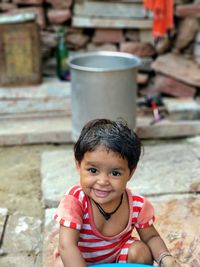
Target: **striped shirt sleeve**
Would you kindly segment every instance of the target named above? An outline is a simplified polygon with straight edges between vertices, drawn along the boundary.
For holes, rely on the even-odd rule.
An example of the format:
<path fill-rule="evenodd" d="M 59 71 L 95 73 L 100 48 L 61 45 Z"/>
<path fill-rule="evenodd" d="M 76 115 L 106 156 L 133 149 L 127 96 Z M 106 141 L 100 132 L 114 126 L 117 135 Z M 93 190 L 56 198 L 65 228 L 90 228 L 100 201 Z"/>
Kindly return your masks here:
<path fill-rule="evenodd" d="M 54 216 L 54 218 L 59 224 L 64 226 L 67 227 L 79 230 L 81 229 L 83 221 L 83 209 L 81 203 L 75 196 L 71 195 L 65 195 L 61 200 L 56 212 L 56 213 Z"/>
<path fill-rule="evenodd" d="M 136 209 L 137 211 L 137 218 L 135 218 L 135 227 L 138 228 L 145 228 L 151 226 L 154 222 L 155 220 L 154 209 L 152 205 L 146 198 L 139 196 L 137 197 L 137 201 L 133 201 L 134 205 L 133 209 Z"/>

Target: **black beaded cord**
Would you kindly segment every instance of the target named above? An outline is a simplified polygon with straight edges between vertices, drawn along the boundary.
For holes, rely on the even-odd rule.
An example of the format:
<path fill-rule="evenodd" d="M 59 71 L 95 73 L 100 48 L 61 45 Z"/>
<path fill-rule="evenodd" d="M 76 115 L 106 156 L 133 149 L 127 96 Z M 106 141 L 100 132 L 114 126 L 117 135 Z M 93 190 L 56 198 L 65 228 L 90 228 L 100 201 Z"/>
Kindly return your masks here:
<path fill-rule="evenodd" d="M 115 210 L 111 212 L 107 212 L 96 202 L 92 199 L 95 204 L 97 207 L 99 211 L 103 216 L 105 219 L 105 220 L 109 220 L 112 215 L 118 210 L 122 203 L 123 198 L 123 194 L 122 193 L 119 205 L 117 206 Z"/>

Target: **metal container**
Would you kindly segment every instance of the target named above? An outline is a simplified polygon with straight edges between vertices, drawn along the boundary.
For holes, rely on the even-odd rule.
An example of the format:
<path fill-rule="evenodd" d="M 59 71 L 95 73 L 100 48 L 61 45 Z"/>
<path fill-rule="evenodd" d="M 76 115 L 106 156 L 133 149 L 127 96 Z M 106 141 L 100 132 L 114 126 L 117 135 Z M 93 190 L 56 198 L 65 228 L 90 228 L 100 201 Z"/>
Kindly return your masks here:
<path fill-rule="evenodd" d="M 136 125 L 136 106 L 137 86 L 136 79 L 137 69 L 140 64 L 140 59 L 137 57 L 127 53 L 115 52 L 90 52 L 76 55 L 70 58 L 69 59 L 69 64 L 71 71 L 71 87 L 72 121 L 72 139 L 76 141 L 85 123 L 94 118 L 106 118 L 111 119 L 124 118 L 130 127 L 134 129 Z"/>

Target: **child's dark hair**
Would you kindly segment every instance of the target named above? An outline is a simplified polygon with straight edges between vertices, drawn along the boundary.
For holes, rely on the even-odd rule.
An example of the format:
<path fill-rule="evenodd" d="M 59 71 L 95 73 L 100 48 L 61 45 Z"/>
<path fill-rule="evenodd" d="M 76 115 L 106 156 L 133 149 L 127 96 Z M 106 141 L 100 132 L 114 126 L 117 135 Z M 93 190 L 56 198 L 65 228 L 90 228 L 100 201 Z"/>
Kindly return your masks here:
<path fill-rule="evenodd" d="M 127 159 L 130 172 L 136 167 L 140 157 L 141 151 L 141 142 L 135 132 L 128 127 L 126 122 L 122 120 L 112 121 L 108 119 L 95 119 L 90 121 L 84 126 L 78 139 L 74 146 L 74 151 L 75 159 L 79 162 L 81 162 L 86 152 L 90 152 L 95 150 L 99 145 L 103 146 L 107 149 L 115 152 L 120 154 L 123 158 Z"/>

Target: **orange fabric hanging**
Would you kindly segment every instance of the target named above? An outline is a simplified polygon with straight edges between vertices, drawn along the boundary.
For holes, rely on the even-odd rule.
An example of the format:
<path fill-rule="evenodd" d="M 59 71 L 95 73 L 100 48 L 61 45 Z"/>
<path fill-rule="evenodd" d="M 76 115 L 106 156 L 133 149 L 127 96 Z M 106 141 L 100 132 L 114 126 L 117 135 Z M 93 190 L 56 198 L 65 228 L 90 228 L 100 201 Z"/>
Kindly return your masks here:
<path fill-rule="evenodd" d="M 174 25 L 173 16 L 174 15 L 173 12 L 174 1 L 172 0 L 144 0 L 144 7 L 149 10 L 150 10 L 154 13 L 153 26 L 153 35 L 156 37 L 161 37 L 165 36 L 168 30 L 172 29 Z"/>

